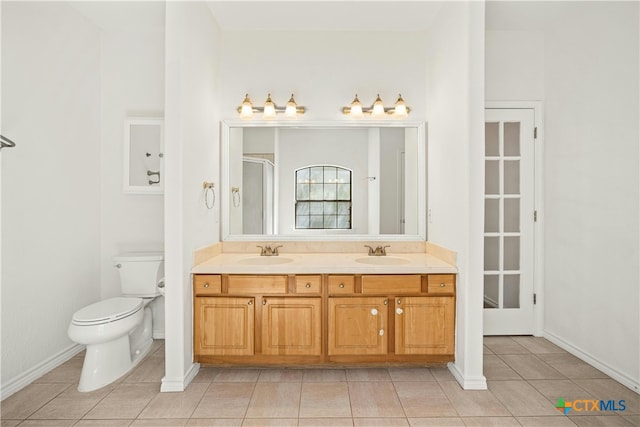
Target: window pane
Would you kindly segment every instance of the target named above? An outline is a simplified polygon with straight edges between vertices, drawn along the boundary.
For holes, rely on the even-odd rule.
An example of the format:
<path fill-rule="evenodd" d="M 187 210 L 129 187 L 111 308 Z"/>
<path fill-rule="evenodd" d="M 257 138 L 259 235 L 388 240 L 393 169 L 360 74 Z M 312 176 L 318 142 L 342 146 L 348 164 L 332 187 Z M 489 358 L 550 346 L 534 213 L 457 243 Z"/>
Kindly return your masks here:
<path fill-rule="evenodd" d="M 499 251 L 500 237 L 485 237 L 484 240 L 485 241 L 484 266 L 485 271 L 495 271 L 499 270 Z"/>
<path fill-rule="evenodd" d="M 300 202 L 296 204 L 296 215 L 308 215 L 309 213 L 309 203 L 307 202 Z"/>
<path fill-rule="evenodd" d="M 337 178 L 337 168 L 335 167 L 324 167 L 324 183 L 335 183 Z"/>
<path fill-rule="evenodd" d="M 520 275 L 504 275 L 503 292 L 503 308 L 520 308 L 519 300 L 520 296 Z"/>
<path fill-rule="evenodd" d="M 491 309 L 495 308 L 499 308 L 499 275 L 484 275 L 484 308 L 488 308 Z"/>
<path fill-rule="evenodd" d="M 337 212 L 337 203 L 335 202 L 324 202 L 324 214 L 327 215 L 335 215 Z"/>
<path fill-rule="evenodd" d="M 311 202 L 309 211 L 311 215 L 322 215 L 323 213 L 323 202 Z"/>
<path fill-rule="evenodd" d="M 496 195 L 499 194 L 499 160 L 489 161 L 485 161 L 485 194 L 489 195 L 490 194 Z"/>
<path fill-rule="evenodd" d="M 510 123 L 504 123 L 504 156 L 520 156 L 520 122 L 512 122 Z"/>
<path fill-rule="evenodd" d="M 339 168 L 337 172 L 338 182 L 341 183 L 350 183 L 351 181 L 351 172 L 348 170 Z"/>
<path fill-rule="evenodd" d="M 485 232 L 499 232 L 499 205 L 500 199 L 485 199 Z"/>
<path fill-rule="evenodd" d="M 323 181 L 323 167 L 313 167 L 311 168 L 310 169 L 310 179 L 312 183 L 322 183 Z"/>
<path fill-rule="evenodd" d="M 297 180 L 296 178 L 297 183 L 308 183 L 309 179 L 309 174 L 310 170 L 309 168 L 305 168 L 297 171 Z"/>
<path fill-rule="evenodd" d="M 336 216 L 325 216 L 324 219 L 324 228 L 335 229 L 336 227 Z"/>
<path fill-rule="evenodd" d="M 519 168 L 520 166 L 520 162 L 516 160 L 504 160 L 504 194 L 519 194 L 520 172 Z"/>
<path fill-rule="evenodd" d="M 321 215 L 314 216 L 310 216 L 310 228 L 315 229 L 322 229 L 323 227 L 323 216 Z"/>
<path fill-rule="evenodd" d="M 309 217 L 307 216 L 300 216 L 296 217 L 296 228 L 309 228 Z"/>
<path fill-rule="evenodd" d="M 520 266 L 520 237 L 504 237 L 504 270 L 519 270 Z"/>
<path fill-rule="evenodd" d="M 310 184 L 310 199 L 313 200 L 322 200 L 323 198 L 323 184 Z"/>
<path fill-rule="evenodd" d="M 335 200 L 336 198 L 336 184 L 324 184 L 324 200 Z"/>
<path fill-rule="evenodd" d="M 296 196 L 297 200 L 309 200 L 309 184 L 297 184 L 296 192 Z"/>
<path fill-rule="evenodd" d="M 520 232 L 520 198 L 510 199 L 506 198 L 508 199 L 504 199 L 504 232 Z"/>
<path fill-rule="evenodd" d="M 349 215 L 350 213 L 350 205 L 352 205 L 348 202 L 338 202 L 338 214 L 343 215 Z"/>
<path fill-rule="evenodd" d="M 337 218 L 337 228 L 344 229 L 350 229 L 350 217 L 348 216 L 342 215 L 338 215 Z"/>
<path fill-rule="evenodd" d="M 337 187 L 337 197 L 335 197 L 339 200 L 350 200 L 351 196 L 350 191 L 350 184 L 338 184 Z"/>
<path fill-rule="evenodd" d="M 485 123 L 485 156 L 499 156 L 499 123 Z"/>

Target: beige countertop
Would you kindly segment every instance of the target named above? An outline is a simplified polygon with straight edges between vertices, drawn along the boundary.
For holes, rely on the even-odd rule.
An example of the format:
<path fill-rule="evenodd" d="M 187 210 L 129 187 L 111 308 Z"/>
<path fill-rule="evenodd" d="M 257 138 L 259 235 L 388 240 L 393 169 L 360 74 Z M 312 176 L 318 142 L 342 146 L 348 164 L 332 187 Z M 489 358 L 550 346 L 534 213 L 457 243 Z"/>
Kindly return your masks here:
<path fill-rule="evenodd" d="M 458 268 L 428 253 L 407 253 L 389 254 L 385 256 L 369 256 L 364 253 L 282 253 L 278 256 L 268 257 L 252 253 L 222 253 L 192 267 L 192 273 L 197 274 L 319 274 L 323 273 L 342 274 L 456 274 Z"/>

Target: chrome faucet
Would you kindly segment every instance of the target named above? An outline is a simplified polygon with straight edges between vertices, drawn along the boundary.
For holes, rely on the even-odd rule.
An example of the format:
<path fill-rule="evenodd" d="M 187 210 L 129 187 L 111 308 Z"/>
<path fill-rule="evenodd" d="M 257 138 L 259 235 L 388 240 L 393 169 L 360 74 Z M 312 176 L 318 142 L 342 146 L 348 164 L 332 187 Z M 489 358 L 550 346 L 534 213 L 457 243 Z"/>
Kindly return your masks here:
<path fill-rule="evenodd" d="M 270 245 L 266 245 L 268 246 L 255 246 L 261 249 L 260 256 L 277 256 L 279 255 L 278 248 L 282 247 L 282 245 L 279 245 L 272 248 Z"/>
<path fill-rule="evenodd" d="M 373 246 L 365 245 L 363 246 L 369 248 L 368 255 L 371 256 L 386 256 L 386 248 L 390 247 L 390 245 L 382 246 L 377 246 L 374 250 Z"/>

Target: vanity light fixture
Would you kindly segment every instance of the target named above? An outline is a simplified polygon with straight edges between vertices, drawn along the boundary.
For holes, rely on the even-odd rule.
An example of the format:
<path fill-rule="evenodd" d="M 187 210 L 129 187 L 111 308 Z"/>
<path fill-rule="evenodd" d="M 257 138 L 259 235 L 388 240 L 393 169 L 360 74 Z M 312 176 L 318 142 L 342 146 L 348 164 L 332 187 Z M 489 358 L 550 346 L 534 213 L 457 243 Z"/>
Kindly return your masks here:
<path fill-rule="evenodd" d="M 390 115 L 397 118 L 403 119 L 407 117 L 410 110 L 407 106 L 401 95 L 399 95 L 394 107 L 384 107 L 383 102 L 378 94 L 374 102 L 371 107 L 363 107 L 359 100 L 357 94 L 349 107 L 343 107 L 342 112 L 352 118 L 361 118 L 365 115 L 369 115 L 375 118 L 381 118 L 386 115 Z"/>
<path fill-rule="evenodd" d="M 252 119 L 255 113 L 262 113 L 262 119 L 271 120 L 277 118 L 278 113 L 282 113 L 285 118 L 297 118 L 297 114 L 304 114 L 306 110 L 305 107 L 299 106 L 296 104 L 293 93 L 291 96 L 285 107 L 279 107 L 272 101 L 270 92 L 263 107 L 257 107 L 252 105 L 247 93 L 241 105 L 236 109 L 242 119 Z"/>

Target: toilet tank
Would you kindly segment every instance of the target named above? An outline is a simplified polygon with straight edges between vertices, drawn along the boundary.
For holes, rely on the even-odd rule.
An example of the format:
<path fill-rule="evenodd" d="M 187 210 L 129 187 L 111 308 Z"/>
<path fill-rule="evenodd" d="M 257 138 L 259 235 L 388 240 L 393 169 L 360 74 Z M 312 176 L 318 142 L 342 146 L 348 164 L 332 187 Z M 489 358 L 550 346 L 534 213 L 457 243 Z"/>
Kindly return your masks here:
<path fill-rule="evenodd" d="M 125 296 L 148 297 L 153 297 L 159 295 L 157 284 L 164 276 L 164 268 L 163 253 L 159 252 L 132 252 L 120 254 L 112 258 L 119 273 L 122 295 Z"/>

